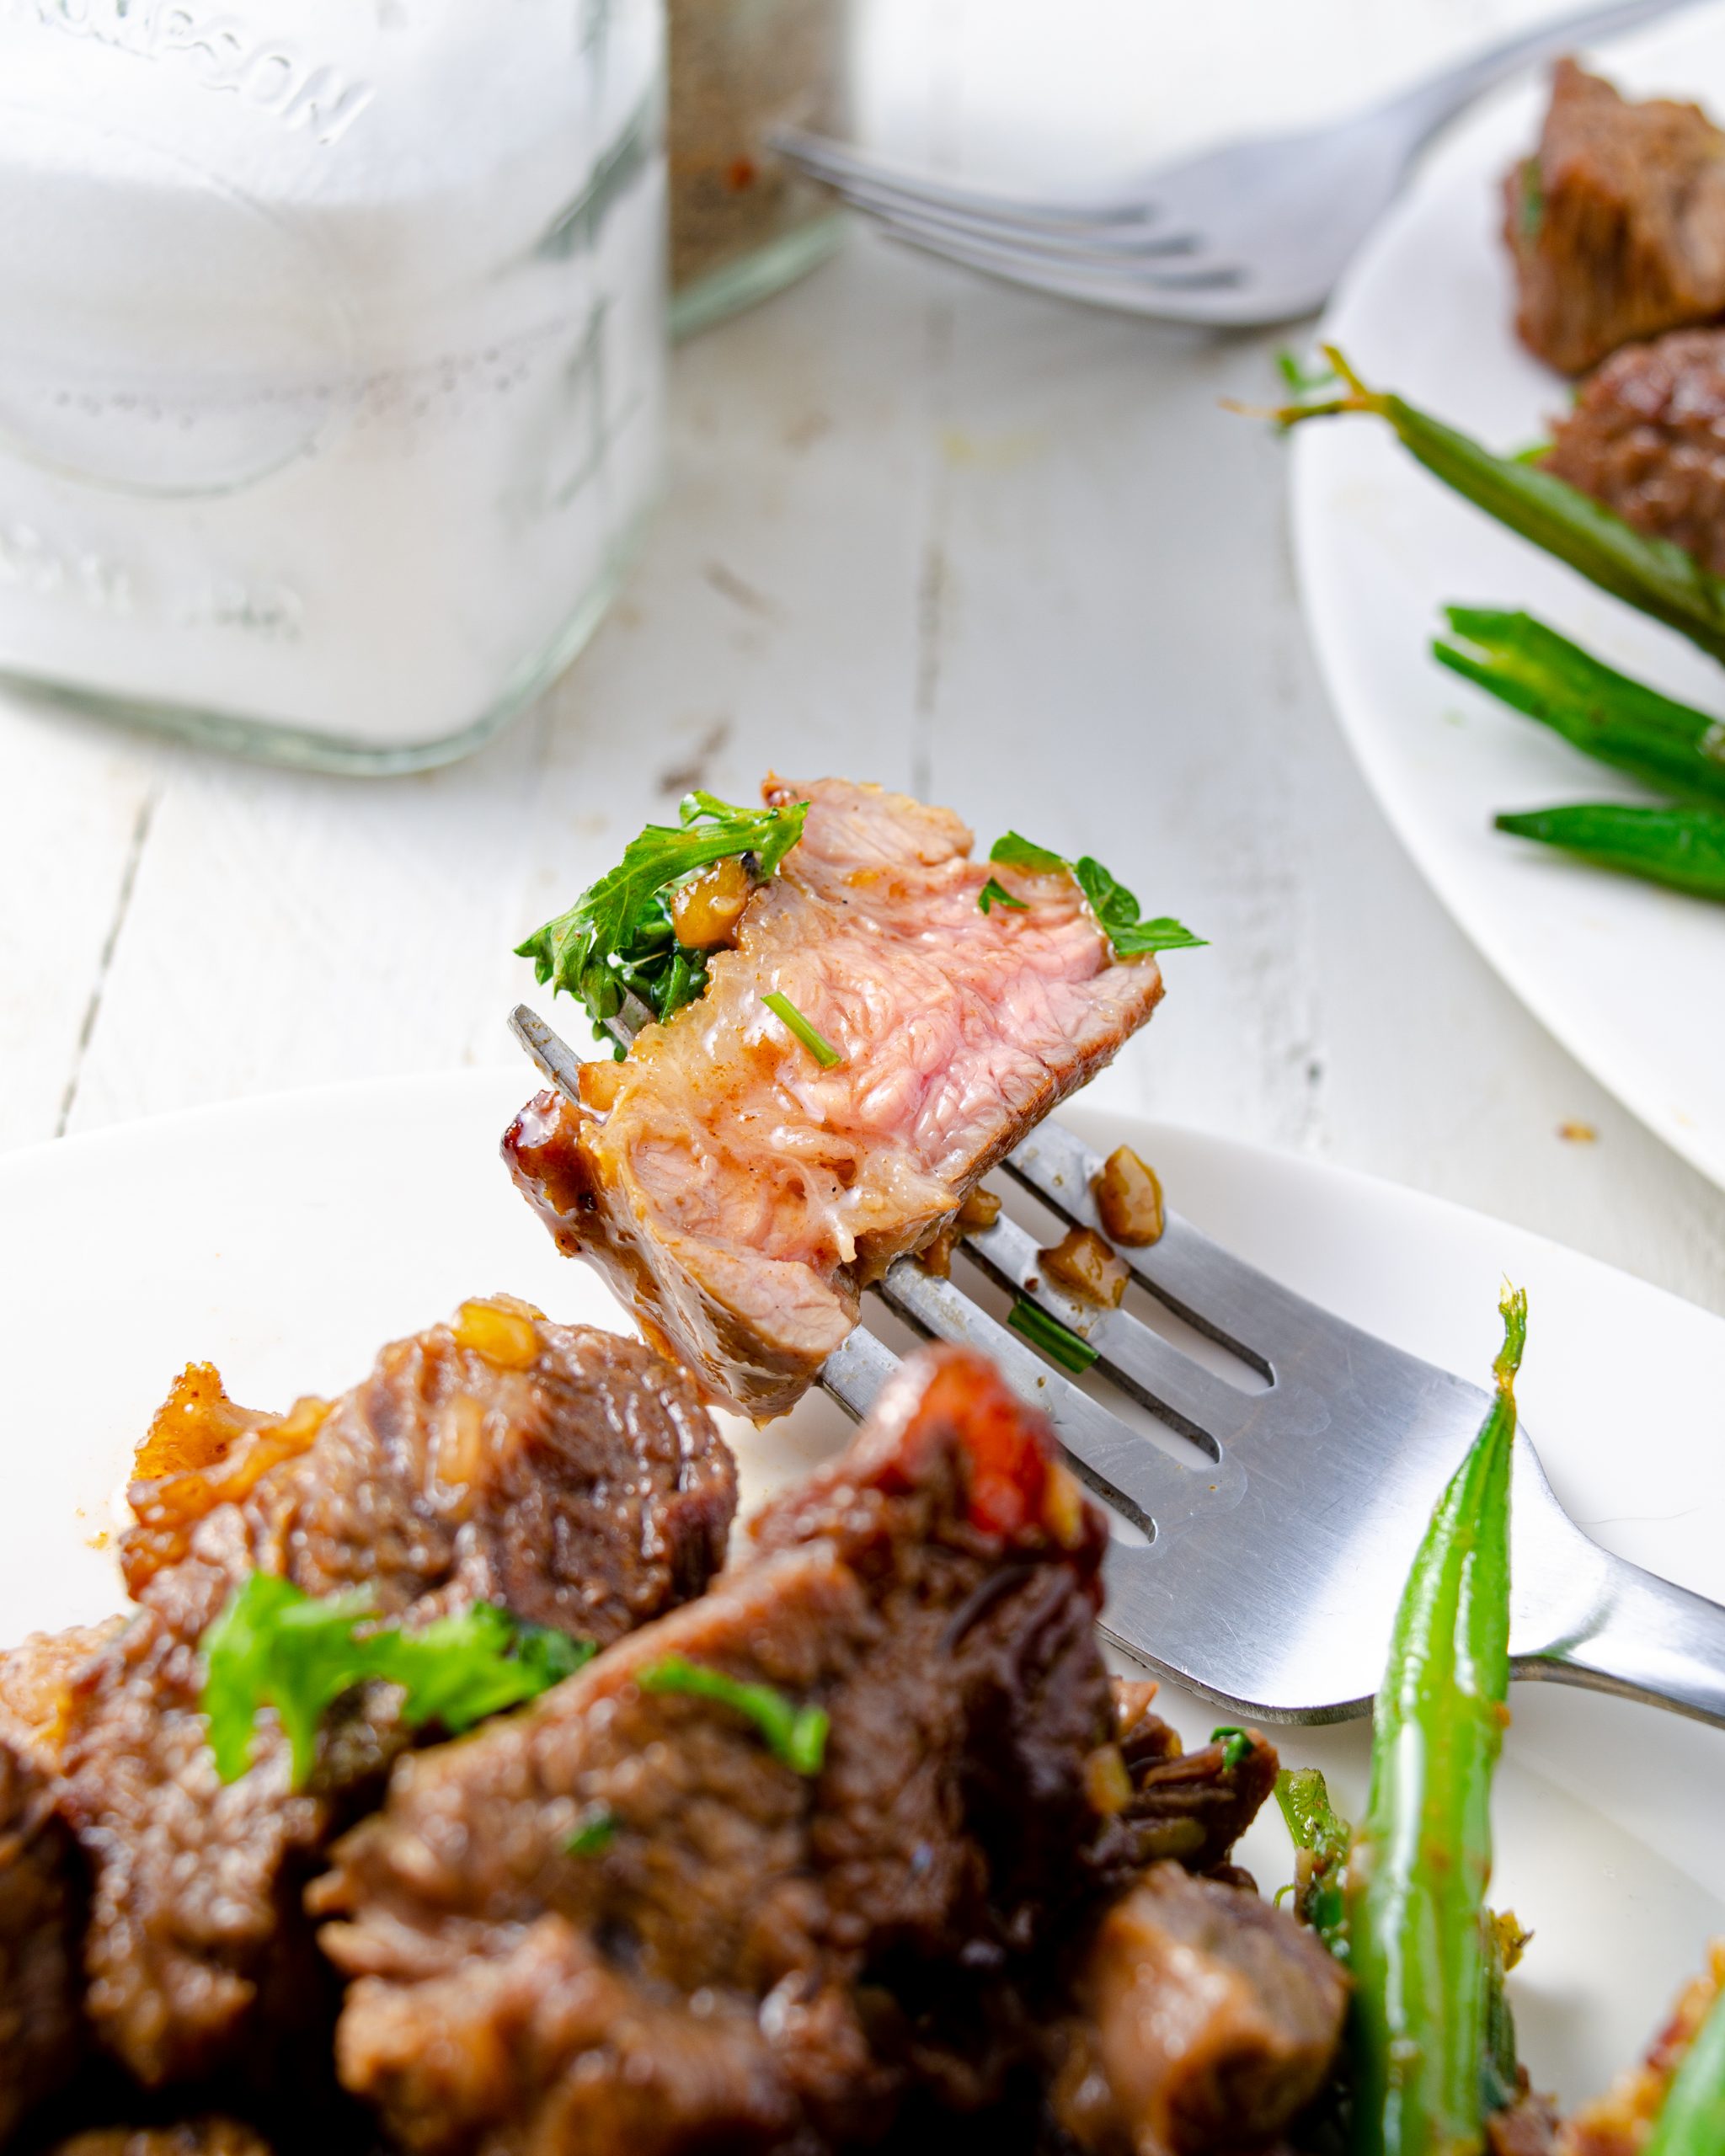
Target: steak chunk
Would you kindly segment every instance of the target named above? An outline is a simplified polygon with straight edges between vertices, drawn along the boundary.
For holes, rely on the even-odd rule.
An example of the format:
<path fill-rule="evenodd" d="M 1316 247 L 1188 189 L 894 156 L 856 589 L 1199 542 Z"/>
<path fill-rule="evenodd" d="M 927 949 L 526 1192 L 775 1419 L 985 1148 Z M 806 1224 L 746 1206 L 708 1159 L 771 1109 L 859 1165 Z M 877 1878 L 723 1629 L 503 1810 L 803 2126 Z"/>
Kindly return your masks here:
<path fill-rule="evenodd" d="M 57 2144 L 51 2156 L 273 2156 L 269 2145 L 253 2127 L 232 2119 L 215 2114 L 169 2125 L 139 2127 L 107 2127 L 83 2131 Z"/>
<path fill-rule="evenodd" d="M 1092 1850 L 1092 1861 L 1101 1881 L 1121 1888 L 1154 1863 L 1170 1859 L 1199 1874 L 1228 1870 L 1231 1852 L 1274 1790 L 1279 1762 L 1275 1749 L 1258 1732 L 1234 1732 L 1235 1745 L 1218 1740 L 1187 1754 L 1177 1732 L 1151 1711 L 1155 1684 L 1115 1681 L 1119 1745 L 1131 1794 L 1109 1820 Z"/>
<path fill-rule="evenodd" d="M 952 813 L 868 787 L 829 779 L 805 787 L 768 782 L 769 803 L 809 802 L 803 838 L 742 913 L 736 947 L 715 953 L 702 1000 L 644 1029 L 622 1064 L 585 1066 L 579 1108 L 550 1092 L 530 1102 L 503 1140 L 512 1173 L 566 1252 L 590 1257 L 652 1337 L 687 1364 L 712 1397 L 759 1419 L 786 1412 L 857 1322 L 859 1293 L 897 1257 L 932 1241 L 980 1177 L 1148 1018 L 1162 990 L 1153 958 L 1118 961 L 1071 876 L 1002 870 L 1024 909 L 978 906 L 991 867 L 969 857 L 972 835 Z M 761 1001 L 779 991 L 842 1059 L 826 1070 Z"/>
<path fill-rule="evenodd" d="M 219 1780 L 200 1712 L 199 1638 L 253 1569 L 286 1577 L 312 1594 L 362 1586 L 382 1613 L 411 1625 L 489 1599 L 526 1620 L 603 1641 L 699 1593 L 721 1561 L 734 1498 L 734 1466 L 686 1380 L 635 1341 L 550 1323 L 519 1304 L 467 1304 L 453 1321 L 385 1348 L 370 1377 L 334 1405 L 304 1401 L 285 1419 L 235 1409 L 211 1371 L 188 1372 L 158 1417 L 141 1457 L 159 1474 L 135 1486 L 121 1562 L 142 1608 L 131 1623 L 28 1644 L 0 1663 L 0 1721 L 53 1780 L 57 1812 L 73 1829 L 91 1870 L 91 1907 L 83 1947 L 88 2016 L 101 2044 L 147 2086 L 237 2068 L 293 2073 L 289 2035 L 328 2018 L 328 1980 L 298 1904 L 304 1880 L 327 1841 L 381 1785 L 382 1770 L 409 1739 L 387 1686 L 356 1693 L 326 1728 L 310 1785 L 291 1789 L 287 1743 L 270 1717 L 249 1771 L 229 1785 Z"/>
<path fill-rule="evenodd" d="M 752 1558 L 696 1603 L 624 1641 L 515 1718 L 398 1764 L 386 1806 L 337 1846 L 334 1870 L 311 1890 L 325 1949 L 350 1978 L 337 2044 L 343 2084 L 377 2106 L 390 2137 L 414 2152 L 626 2149 L 638 2156 L 701 2148 L 816 2150 L 885 2132 L 914 2078 L 923 2001 L 959 1994 L 1049 1935 L 1087 1883 L 1083 1851 L 1098 1824 L 1087 1794 L 1086 1763 L 1112 1734 L 1109 1691 L 1093 1638 L 1104 1528 L 1053 1455 L 1045 1426 L 975 1356 L 944 1349 L 908 1365 L 844 1456 L 757 1520 Z M 823 1758 L 813 1771 L 795 1772 L 731 1705 L 656 1686 L 669 1657 L 774 1690 L 830 1718 Z"/>
<path fill-rule="evenodd" d="M 65 2084 L 77 2060 L 81 2035 L 77 1956 L 79 1896 L 72 1838 L 56 1813 L 49 1785 L 10 1748 L 0 1743 L 0 2145 L 3 2145 L 35 2105 Z"/>
<path fill-rule="evenodd" d="M 1725 136 L 1696 105 L 1661 99 L 1628 103 L 1614 88 L 1566 58 L 1555 69 L 1551 99 L 1537 152 L 1512 170 L 1506 182 L 1505 234 L 1514 259 L 1518 287 L 1517 329 L 1531 351 L 1564 373 L 1578 375 L 1627 343 L 1725 313 Z"/>
<path fill-rule="evenodd" d="M 1321 2092 L 1340 2043 L 1347 1994 L 1347 1979 L 1316 1937 L 1254 1893 L 1159 1863 L 1102 1919 L 1076 1983 L 1085 2018 L 1065 2029 L 1053 2102 L 1058 2121 L 1081 2147 L 1100 2156 L 1192 2156 L 1213 2148 L 1253 2148 L 1274 2140 Z"/>
<path fill-rule="evenodd" d="M 1689 329 L 1619 351 L 1584 383 L 1572 410 L 1553 424 L 1551 450 L 1541 467 L 1605 504 L 1643 534 L 1672 540 L 1716 574 L 1725 574 L 1725 329 Z"/>

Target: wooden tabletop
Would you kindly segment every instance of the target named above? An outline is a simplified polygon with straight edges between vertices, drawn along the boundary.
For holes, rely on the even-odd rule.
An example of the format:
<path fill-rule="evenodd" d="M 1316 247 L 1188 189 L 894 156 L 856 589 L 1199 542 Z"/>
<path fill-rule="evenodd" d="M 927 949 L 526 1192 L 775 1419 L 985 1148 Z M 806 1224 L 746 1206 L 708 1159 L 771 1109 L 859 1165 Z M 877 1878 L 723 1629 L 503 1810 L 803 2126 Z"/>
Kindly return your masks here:
<path fill-rule="evenodd" d="M 0 1147 L 245 1094 L 510 1059 L 505 1014 L 531 983 L 510 947 L 694 783 L 746 798 L 765 771 L 868 776 L 956 805 L 986 841 L 1012 824 L 1063 850 L 1095 851 L 1140 895 L 1212 939 L 1210 949 L 1170 956 L 1163 1010 L 1097 1087 L 1109 1103 L 1328 1159 L 1429 1189 L 1547 1233 L 1725 1312 L 1725 1199 L 1608 1098 L 1501 986 L 1403 859 L 1336 732 L 1302 628 L 1285 535 L 1284 450 L 1267 429 L 1220 408 L 1270 396 L 1278 334 L 1212 337 L 1081 310 L 948 271 L 857 231 L 838 258 L 796 291 L 689 344 L 676 358 L 669 494 L 642 561 L 596 640 L 542 705 L 469 762 L 427 776 L 368 782 L 280 773 L 13 703 L 0 705 Z M 863 128 L 904 155 L 993 177 L 1097 179 L 1225 132 L 1334 111 L 1551 8 L 1519 0 L 1210 1 L 876 0 L 865 37 Z"/>

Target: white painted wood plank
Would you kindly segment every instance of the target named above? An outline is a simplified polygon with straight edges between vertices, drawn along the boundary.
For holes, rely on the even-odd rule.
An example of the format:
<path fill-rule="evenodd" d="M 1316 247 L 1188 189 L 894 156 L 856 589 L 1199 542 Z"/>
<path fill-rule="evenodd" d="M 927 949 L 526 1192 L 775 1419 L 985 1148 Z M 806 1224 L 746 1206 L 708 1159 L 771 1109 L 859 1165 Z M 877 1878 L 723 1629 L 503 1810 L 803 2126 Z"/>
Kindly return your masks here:
<path fill-rule="evenodd" d="M 695 778 L 745 795 L 766 766 L 855 771 L 949 797 L 989 837 L 1009 821 L 1100 852 L 1140 889 L 1215 937 L 1212 950 L 1169 960 L 1170 1001 L 1146 1039 L 1104 1083 L 1113 1098 L 1240 1135 L 1308 1148 L 1497 1210 L 1725 1308 L 1725 1202 L 1602 1097 L 1466 948 L 1396 849 L 1347 760 L 1307 658 L 1285 558 L 1277 445 L 1215 400 L 1264 394 L 1270 339 L 1210 340 L 1072 310 L 956 275 L 865 237 L 806 286 L 679 355 L 670 497 L 622 606 L 542 710 L 467 766 L 419 780 L 358 784 L 264 772 L 74 724 L 0 712 L 0 1144 L 76 1128 L 242 1092 L 507 1056 L 501 1016 L 529 979 L 509 949 Z M 1314 0 L 1294 14 L 1237 0 L 1201 12 L 1073 0 L 1055 39 L 1033 0 L 877 0 L 868 124 L 902 152 L 995 173 L 1096 174 L 1234 125 L 1332 110 L 1537 8 L 1517 0 Z M 1567 1119 L 1598 1128 L 1591 1146 L 1556 1135 Z"/>

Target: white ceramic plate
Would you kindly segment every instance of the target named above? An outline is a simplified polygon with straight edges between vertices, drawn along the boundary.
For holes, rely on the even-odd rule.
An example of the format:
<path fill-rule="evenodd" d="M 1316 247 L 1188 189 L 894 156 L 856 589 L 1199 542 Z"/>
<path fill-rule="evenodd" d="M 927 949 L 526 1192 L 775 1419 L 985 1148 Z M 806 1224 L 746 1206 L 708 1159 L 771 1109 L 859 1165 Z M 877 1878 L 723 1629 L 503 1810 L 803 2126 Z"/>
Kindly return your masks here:
<path fill-rule="evenodd" d="M 1301 584 L 1318 656 L 1344 729 L 1386 816 L 1445 905 L 1514 990 L 1600 1081 L 1717 1183 L 1725 1177 L 1725 909 L 1590 869 L 1490 829 L 1493 813 L 1573 801 L 1652 798 L 1436 665 L 1428 651 L 1446 602 L 1528 608 L 1608 661 L 1685 700 L 1725 711 L 1725 677 L 1685 641 L 1605 595 L 1462 502 L 1425 473 L 1375 421 L 1308 424 L 1294 440 L 1294 526 Z M 1498 230 L 1501 175 L 1537 138 L 1544 81 L 1491 101 L 1444 141 L 1356 260 L 1324 326 L 1370 384 L 1391 387 L 1502 450 L 1535 442 L 1567 401 L 1567 383 L 1533 360 L 1513 336 L 1510 274 Z M 1628 94 L 1673 92 L 1725 114 L 1725 9 L 1709 8 L 1610 50 L 1599 63 Z"/>
<path fill-rule="evenodd" d="M 266 1407 L 355 1380 L 382 1341 L 436 1320 L 468 1294 L 505 1289 L 567 1318 L 619 1321 L 593 1274 L 558 1257 L 497 1160 L 497 1138 L 531 1081 L 507 1070 L 281 1097 L 131 1126 L 0 1159 L 0 1306 L 6 1343 L 5 1484 L 0 1507 L 0 1640 L 107 1614 L 120 1599 L 111 1555 L 96 1542 L 112 1528 L 131 1449 L 174 1374 L 189 1358 L 216 1361 L 238 1400 Z M 1725 1598 L 1725 1323 L 1628 1277 L 1486 1218 L 1345 1172 L 1163 1127 L 1078 1117 L 1109 1145 L 1126 1137 L 1160 1168 L 1175 1204 L 1242 1254 L 1354 1321 L 1450 1368 L 1480 1377 L 1497 1343 L 1496 1298 L 1504 1272 L 1528 1287 L 1533 1315 L 1523 1406 L 1560 1496 L 1605 1543 L 1696 1588 Z M 1499 1900 L 1535 1928 L 1537 1941 L 1514 1981 L 1525 2049 L 1540 2084 L 1578 2097 L 1638 2050 L 1710 1935 L 1725 1929 L 1725 1850 L 1715 1802 L 1725 1735 L 1589 1694 L 1521 1688 L 1498 1794 Z M 819 1395 L 766 1433 L 731 1424 L 750 1501 L 844 1441 L 843 1418 Z M 1323 1764 L 1347 1806 L 1362 1796 L 1365 1733 L 1358 1726 L 1281 1732 L 1284 1758 Z M 1289 1850 L 1274 1816 L 1255 1829 L 1245 1857 L 1268 1886 L 1288 1876 Z M 1200 1737 L 1215 1717 L 1194 1700 L 1164 1694 L 1174 1721 Z"/>

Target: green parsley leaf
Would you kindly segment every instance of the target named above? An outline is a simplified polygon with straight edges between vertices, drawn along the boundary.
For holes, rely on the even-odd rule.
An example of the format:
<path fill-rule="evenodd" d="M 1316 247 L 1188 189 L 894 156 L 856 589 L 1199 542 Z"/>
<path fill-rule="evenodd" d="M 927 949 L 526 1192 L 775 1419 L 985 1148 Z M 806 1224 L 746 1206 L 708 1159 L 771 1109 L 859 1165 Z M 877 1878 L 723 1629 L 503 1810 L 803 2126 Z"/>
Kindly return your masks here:
<path fill-rule="evenodd" d="M 990 861 L 1041 873 L 1055 873 L 1069 866 L 1065 857 L 1027 839 L 1015 830 L 1010 830 L 991 848 Z"/>
<path fill-rule="evenodd" d="M 830 1722 L 826 1711 L 817 1706 L 800 1706 L 772 1687 L 734 1678 L 717 1669 L 673 1655 L 638 1671 L 635 1680 L 640 1689 L 650 1693 L 678 1693 L 709 1700 L 730 1707 L 755 1723 L 777 1759 L 802 1775 L 816 1775 L 822 1767 Z"/>
<path fill-rule="evenodd" d="M 626 847 L 622 861 L 581 894 L 573 905 L 517 946 L 517 954 L 533 959 L 537 980 L 585 1003 L 600 1038 L 632 995 L 661 1021 L 702 995 L 707 981 L 707 954 L 677 942 L 668 895 L 684 878 L 718 861 L 742 855 L 760 880 L 770 878 L 801 835 L 808 804 L 803 802 L 757 813 L 697 791 L 681 802 L 679 826 L 649 825 Z"/>
<path fill-rule="evenodd" d="M 775 990 L 763 995 L 761 1001 L 773 1012 L 824 1069 L 837 1068 L 845 1059 L 782 993 Z"/>
<path fill-rule="evenodd" d="M 359 1591 L 315 1598 L 282 1577 L 254 1572 L 205 1634 L 200 1646 L 206 1673 L 201 1702 L 218 1773 L 227 1783 L 238 1779 L 250 1764 L 254 1725 L 262 1708 L 273 1707 L 290 1742 L 292 1785 L 302 1787 L 315 1766 L 317 1732 L 328 1707 L 356 1685 L 376 1678 L 403 1689 L 403 1718 L 413 1727 L 435 1721 L 454 1735 L 492 1714 L 531 1699 L 581 1668 L 596 1650 L 592 1643 L 521 1622 L 501 1607 L 483 1603 L 411 1632 L 377 1623 L 369 1599 Z"/>
<path fill-rule="evenodd" d="M 1252 1740 L 1244 1731 L 1234 1726 L 1220 1726 L 1212 1730 L 1210 1742 L 1221 1743 L 1223 1747 L 1223 1764 L 1226 1771 L 1236 1771 L 1252 1751 Z"/>
<path fill-rule="evenodd" d="M 1103 865 L 1087 855 L 1071 862 L 1011 830 L 991 850 L 990 861 L 1044 874 L 1064 869 L 1073 874 L 1117 957 L 1130 958 L 1167 950 L 1206 947 L 1206 942 L 1170 916 L 1160 916 L 1147 921 L 1140 918 L 1138 900 Z"/>
<path fill-rule="evenodd" d="M 984 915 L 990 914 L 991 905 L 998 905 L 1009 910 L 1028 910 L 1028 902 L 1008 893 L 994 877 L 990 877 L 979 894 L 978 905 Z"/>
<path fill-rule="evenodd" d="M 1098 1359 L 1098 1350 L 1029 1299 L 1020 1297 L 1008 1314 L 1007 1325 L 1074 1375 L 1085 1372 Z"/>
<path fill-rule="evenodd" d="M 564 1845 L 566 1853 L 575 1857 L 591 1858 L 603 1854 L 614 1841 L 620 1824 L 616 1814 L 606 1805 L 598 1804 L 587 1807 L 576 1829 Z"/>

